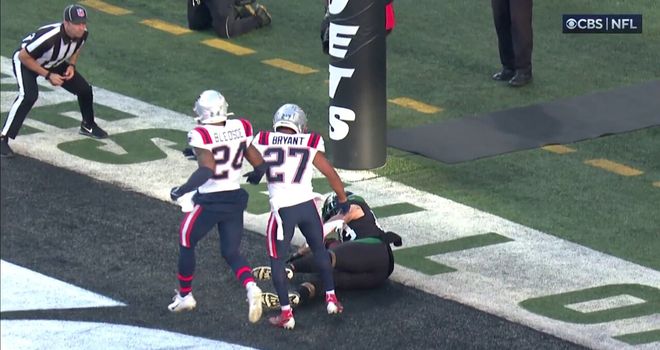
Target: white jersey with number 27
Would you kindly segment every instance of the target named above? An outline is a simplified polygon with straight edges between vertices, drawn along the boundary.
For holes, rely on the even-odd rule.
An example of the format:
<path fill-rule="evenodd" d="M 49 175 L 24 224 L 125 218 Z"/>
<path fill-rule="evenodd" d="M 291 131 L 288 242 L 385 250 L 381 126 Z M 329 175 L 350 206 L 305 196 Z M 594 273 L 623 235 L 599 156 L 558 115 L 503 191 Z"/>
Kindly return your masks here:
<path fill-rule="evenodd" d="M 313 169 L 313 160 L 317 153 L 325 151 L 323 138 L 318 134 L 314 133 L 302 134 L 291 134 L 276 132 L 260 131 L 253 140 L 253 145 L 258 149 L 269 166 L 269 170 L 266 174 L 271 205 L 275 208 L 289 207 L 316 198 L 312 187 Z"/>

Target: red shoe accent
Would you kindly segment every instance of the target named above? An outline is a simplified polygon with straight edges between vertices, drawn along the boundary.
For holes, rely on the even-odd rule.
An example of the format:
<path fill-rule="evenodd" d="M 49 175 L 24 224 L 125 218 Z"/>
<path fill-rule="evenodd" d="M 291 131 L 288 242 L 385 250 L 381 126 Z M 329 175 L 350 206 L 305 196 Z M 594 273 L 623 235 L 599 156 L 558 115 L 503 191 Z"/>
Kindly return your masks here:
<path fill-rule="evenodd" d="M 295 319 L 294 321 L 292 310 L 285 310 L 287 311 L 282 311 L 280 315 L 269 318 L 269 322 L 274 326 L 280 328 L 289 329 L 293 329 L 295 325 Z"/>
<path fill-rule="evenodd" d="M 327 310 L 328 314 L 335 314 L 342 313 L 343 311 L 343 307 L 341 303 L 338 300 L 335 294 L 326 294 L 326 296 Z"/>

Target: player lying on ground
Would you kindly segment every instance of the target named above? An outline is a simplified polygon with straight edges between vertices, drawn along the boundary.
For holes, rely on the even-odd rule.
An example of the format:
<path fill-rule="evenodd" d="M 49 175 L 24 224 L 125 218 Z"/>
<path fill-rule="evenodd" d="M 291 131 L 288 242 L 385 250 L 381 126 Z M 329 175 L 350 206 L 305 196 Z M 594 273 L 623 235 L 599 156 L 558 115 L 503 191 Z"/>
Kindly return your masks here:
<path fill-rule="evenodd" d="M 344 215 L 338 212 L 336 195 L 331 195 L 326 198 L 322 211 L 322 216 L 324 223 L 324 241 L 331 259 L 336 289 L 371 289 L 380 286 L 388 279 L 394 268 L 394 260 L 390 244 L 397 246 L 402 246 L 401 237 L 395 233 L 383 231 L 378 224 L 375 216 L 369 206 L 363 198 L 348 191 L 349 212 Z M 287 278 L 293 278 L 294 273 L 319 273 L 313 261 L 313 255 L 307 246 L 303 246 L 287 260 Z M 315 277 L 299 285 L 297 291 L 289 293 L 289 303 L 295 307 L 311 300 L 317 296 L 322 286 L 319 280 Z M 262 302 L 266 308 L 279 308 L 279 297 L 272 293 L 262 293 Z M 270 279 L 270 268 L 266 266 L 255 267 L 253 272 L 257 279 Z"/>

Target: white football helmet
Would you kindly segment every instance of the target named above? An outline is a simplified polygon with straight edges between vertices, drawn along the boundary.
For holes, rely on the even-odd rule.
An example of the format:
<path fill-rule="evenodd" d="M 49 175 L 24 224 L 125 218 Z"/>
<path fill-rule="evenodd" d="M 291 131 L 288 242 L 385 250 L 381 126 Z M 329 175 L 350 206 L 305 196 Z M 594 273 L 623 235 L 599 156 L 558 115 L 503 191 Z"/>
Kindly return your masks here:
<path fill-rule="evenodd" d="M 292 129 L 298 133 L 305 133 L 307 130 L 307 120 L 305 112 L 296 104 L 284 104 L 275 112 L 273 120 L 273 126 L 276 131 L 278 127 L 287 127 Z"/>
<path fill-rule="evenodd" d="M 199 123 L 207 124 L 218 123 L 226 121 L 228 116 L 233 115 L 233 113 L 227 113 L 228 104 L 224 96 L 217 91 L 213 90 L 206 90 L 200 94 L 194 105 L 193 110 L 196 115 L 195 120 Z"/>

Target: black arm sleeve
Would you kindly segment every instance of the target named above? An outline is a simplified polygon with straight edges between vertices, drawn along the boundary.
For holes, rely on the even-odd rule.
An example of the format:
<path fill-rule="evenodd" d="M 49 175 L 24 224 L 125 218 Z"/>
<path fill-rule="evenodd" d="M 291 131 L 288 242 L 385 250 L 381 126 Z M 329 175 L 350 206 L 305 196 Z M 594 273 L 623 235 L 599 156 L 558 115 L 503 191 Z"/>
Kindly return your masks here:
<path fill-rule="evenodd" d="M 178 192 L 182 193 L 186 193 L 194 190 L 205 183 L 209 179 L 213 176 L 213 171 L 206 167 L 199 167 L 196 171 L 192 173 L 188 180 L 184 185 L 180 186 Z"/>

